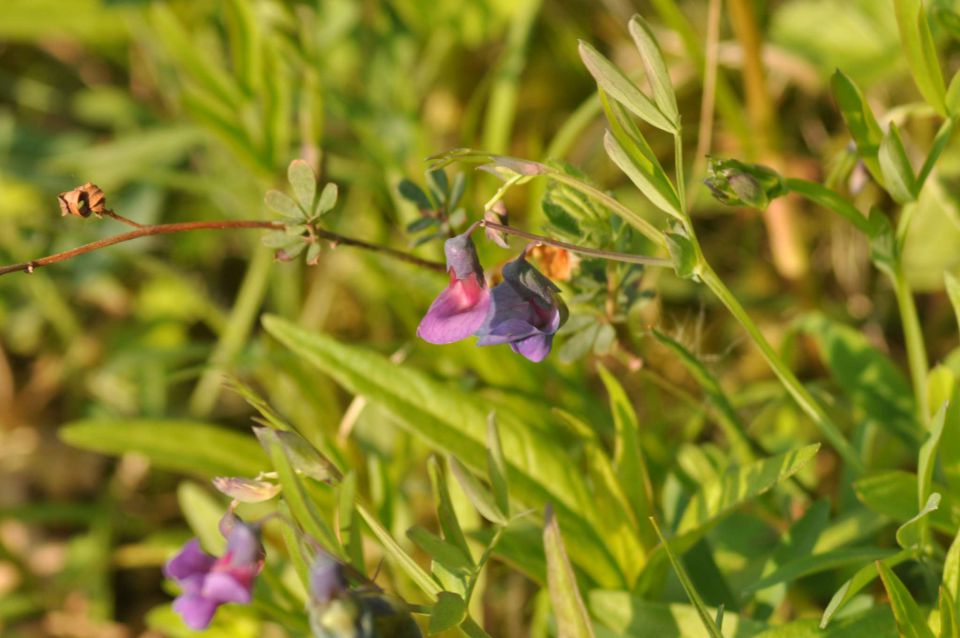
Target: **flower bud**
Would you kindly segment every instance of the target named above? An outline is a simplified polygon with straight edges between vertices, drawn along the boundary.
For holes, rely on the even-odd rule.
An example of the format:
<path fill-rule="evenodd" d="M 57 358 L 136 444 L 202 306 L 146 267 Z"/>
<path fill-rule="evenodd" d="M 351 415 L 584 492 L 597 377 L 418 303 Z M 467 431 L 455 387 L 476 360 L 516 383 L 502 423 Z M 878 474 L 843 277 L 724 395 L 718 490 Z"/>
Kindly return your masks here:
<path fill-rule="evenodd" d="M 768 206 L 770 201 L 785 194 L 786 190 L 779 175 L 773 170 L 759 164 L 747 164 L 734 159 L 724 160 L 710 158 L 708 168 L 708 176 L 704 182 L 717 200 L 724 204 L 734 206 L 746 206 L 763 210 Z"/>
<path fill-rule="evenodd" d="M 88 217 L 91 213 L 100 216 L 106 211 L 104 194 L 102 189 L 89 182 L 70 191 L 59 193 L 58 198 L 62 216 L 72 215 L 80 217 Z"/>

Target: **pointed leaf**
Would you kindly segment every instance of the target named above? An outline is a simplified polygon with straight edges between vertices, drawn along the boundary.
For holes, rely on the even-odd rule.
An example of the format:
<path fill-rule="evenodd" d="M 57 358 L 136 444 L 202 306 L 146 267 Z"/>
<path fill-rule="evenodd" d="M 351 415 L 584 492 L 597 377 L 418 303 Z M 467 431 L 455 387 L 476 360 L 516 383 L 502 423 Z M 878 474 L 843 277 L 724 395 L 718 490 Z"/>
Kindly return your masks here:
<path fill-rule="evenodd" d="M 945 401 L 940 407 L 930 423 L 929 435 L 920 448 L 917 473 L 918 479 L 918 501 L 921 505 L 926 502 L 931 492 L 932 477 L 938 449 L 944 425 L 949 402 Z"/>
<path fill-rule="evenodd" d="M 945 557 L 941 584 L 953 595 L 954 603 L 960 607 L 960 531 L 959 529 Z"/>
<path fill-rule="evenodd" d="M 419 586 L 421 590 L 434 598 L 440 593 L 441 588 L 432 577 L 428 574 L 405 552 L 376 518 L 363 505 L 358 505 L 357 510 L 373 533 L 377 538 L 389 557 L 398 564 L 401 569 Z"/>
<path fill-rule="evenodd" d="M 895 201 L 902 205 L 916 200 L 917 194 L 917 182 L 903 144 L 898 128 L 895 123 L 891 122 L 889 132 L 884 137 L 879 148 L 878 157 L 881 170 L 888 191 Z"/>
<path fill-rule="evenodd" d="M 332 210 L 336 205 L 338 197 L 338 184 L 330 182 L 325 185 L 321 193 L 314 211 L 315 215 L 322 215 Z"/>
<path fill-rule="evenodd" d="M 932 632 L 927 625 L 925 615 L 920 609 L 906 588 L 890 567 L 878 561 L 876 566 L 888 595 L 900 633 L 903 638 L 935 638 Z"/>
<path fill-rule="evenodd" d="M 461 550 L 470 561 L 471 553 L 459 522 L 450 496 L 445 473 L 434 455 L 428 460 L 428 470 L 430 477 L 437 509 L 437 515 L 443 535 L 444 540 Z"/>
<path fill-rule="evenodd" d="M 455 457 L 449 457 L 450 468 L 468 498 L 480 514 L 490 522 L 500 525 L 506 525 L 508 521 L 506 514 L 500 510 L 492 493 L 465 467 Z"/>
<path fill-rule="evenodd" d="M 491 485 L 495 502 L 499 511 L 508 518 L 510 514 L 509 499 L 509 488 L 507 478 L 507 467 L 502 448 L 499 432 L 494 412 L 488 416 L 487 431 L 487 459 L 489 480 Z"/>
<path fill-rule="evenodd" d="M 629 24 L 629 30 L 640 53 L 646 72 L 648 80 L 653 90 L 654 99 L 661 112 L 673 123 L 675 127 L 679 128 L 679 114 L 674 89 L 661 51 L 646 21 L 640 15 L 634 15 Z"/>
<path fill-rule="evenodd" d="M 958 606 L 951 593 L 945 587 L 941 586 L 939 591 L 940 631 L 939 638 L 960 638 L 960 611 L 958 611 Z"/>
<path fill-rule="evenodd" d="M 614 65 L 593 47 L 585 42 L 581 41 L 579 47 L 580 56 L 585 65 L 601 89 L 633 113 L 653 126 L 670 133 L 676 132 L 677 128 L 661 110 L 629 79 Z"/>
<path fill-rule="evenodd" d="M 550 597 L 556 618 L 558 638 L 594 638 L 593 629 L 579 590 L 574 572 L 566 552 L 558 524 L 552 508 L 548 505 L 546 509 L 543 536 L 544 547 L 547 563 L 547 578 Z"/>
<path fill-rule="evenodd" d="M 292 161 L 288 168 L 288 180 L 291 185 L 296 199 L 304 211 L 312 211 L 314 207 L 314 200 L 316 195 L 317 177 L 310 165 L 304 160 L 298 159 Z"/>
<path fill-rule="evenodd" d="M 826 628 L 835 614 L 869 584 L 878 577 L 877 566 L 872 562 L 860 569 L 838 589 L 827 606 L 821 618 L 820 629 Z M 914 550 L 903 550 L 879 562 L 891 568 L 914 557 Z"/>
<path fill-rule="evenodd" d="M 901 548 L 906 549 L 916 549 L 924 542 L 925 532 L 929 522 L 928 515 L 935 511 L 939 508 L 941 497 L 939 493 L 934 492 L 930 494 L 928 500 L 920 510 L 917 515 L 912 518 L 899 527 L 896 532 L 896 539 Z"/>
<path fill-rule="evenodd" d="M 647 160 L 639 153 L 630 154 L 612 132 L 606 131 L 604 138 L 604 147 L 608 156 L 634 184 L 652 204 L 661 210 L 674 217 L 680 219 L 683 215 L 679 202 L 673 192 L 667 190 L 672 188 L 666 180 L 666 176 L 662 169 Z"/>
<path fill-rule="evenodd" d="M 924 98 L 940 115 L 946 114 L 944 82 L 922 0 L 894 0 L 894 7 L 902 44 L 913 79 Z"/>
<path fill-rule="evenodd" d="M 851 79 L 838 69 L 832 77 L 832 85 L 834 96 L 853 139 L 857 146 L 858 153 L 873 176 L 883 183 L 883 179 L 878 160 L 879 147 L 883 137 L 883 133 L 862 92 Z"/>

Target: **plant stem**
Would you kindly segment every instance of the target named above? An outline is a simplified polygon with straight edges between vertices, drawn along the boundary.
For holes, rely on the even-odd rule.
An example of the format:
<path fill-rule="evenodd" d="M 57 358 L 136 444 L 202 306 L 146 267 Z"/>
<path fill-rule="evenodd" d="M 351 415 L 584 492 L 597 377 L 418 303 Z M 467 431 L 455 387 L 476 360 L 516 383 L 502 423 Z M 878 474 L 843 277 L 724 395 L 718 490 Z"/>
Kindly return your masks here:
<path fill-rule="evenodd" d="M 928 368 L 928 363 L 924 340 L 912 291 L 904 275 L 902 267 L 898 263 L 891 277 L 901 319 L 907 353 L 908 365 L 914 390 L 917 411 L 919 422 L 925 426 L 929 425 L 930 415 L 926 403 L 926 379 Z"/>
<path fill-rule="evenodd" d="M 845 438 L 823 409 L 782 360 L 778 354 L 740 303 L 706 261 L 701 260 L 699 275 L 704 284 L 712 291 L 743 327 L 755 343 L 775 374 L 798 405 L 813 421 L 815 425 L 848 464 L 857 471 L 863 471 L 864 467 L 856 451 Z"/>
<path fill-rule="evenodd" d="M 549 179 L 562 183 L 594 199 L 609 209 L 615 212 L 636 228 L 659 247 L 666 248 L 666 241 L 662 232 L 629 208 L 608 194 L 573 177 L 554 170 L 550 170 L 544 174 Z"/>
<path fill-rule="evenodd" d="M 23 271 L 31 273 L 37 268 L 65 261 L 74 257 L 117 244 L 148 236 L 205 230 L 246 229 L 282 230 L 288 226 L 280 222 L 249 220 L 224 220 L 220 221 L 200 221 L 144 226 L 140 227 L 133 231 L 109 237 L 65 251 L 30 261 L 0 267 L 0 276 L 14 272 Z M 373 251 L 421 267 L 445 273 L 446 269 L 444 264 L 423 259 L 411 254 L 388 247 L 374 244 L 321 229 L 315 229 L 316 235 L 337 245 L 351 246 Z"/>
<path fill-rule="evenodd" d="M 684 162 L 683 155 L 682 127 L 678 127 L 673 136 L 674 140 L 675 162 L 676 188 L 681 210 L 686 211 L 686 187 L 683 162 Z"/>
<path fill-rule="evenodd" d="M 668 259 L 630 254 L 591 248 L 568 243 L 496 223 L 488 221 L 480 221 L 481 226 L 534 241 L 540 244 L 553 246 L 586 256 L 622 262 L 670 268 L 674 265 L 672 261 Z"/>

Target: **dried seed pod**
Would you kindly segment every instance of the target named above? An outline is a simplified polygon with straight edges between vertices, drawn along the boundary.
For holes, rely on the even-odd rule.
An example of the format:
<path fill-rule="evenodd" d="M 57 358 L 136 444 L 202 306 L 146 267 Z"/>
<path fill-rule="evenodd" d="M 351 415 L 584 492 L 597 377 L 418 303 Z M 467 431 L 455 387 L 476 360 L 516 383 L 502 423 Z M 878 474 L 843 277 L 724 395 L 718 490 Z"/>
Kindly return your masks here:
<path fill-rule="evenodd" d="M 106 212 L 104 192 L 97 186 L 89 182 L 70 191 L 58 194 L 58 201 L 63 216 L 72 215 L 82 217 L 88 217 L 91 213 L 99 216 Z"/>

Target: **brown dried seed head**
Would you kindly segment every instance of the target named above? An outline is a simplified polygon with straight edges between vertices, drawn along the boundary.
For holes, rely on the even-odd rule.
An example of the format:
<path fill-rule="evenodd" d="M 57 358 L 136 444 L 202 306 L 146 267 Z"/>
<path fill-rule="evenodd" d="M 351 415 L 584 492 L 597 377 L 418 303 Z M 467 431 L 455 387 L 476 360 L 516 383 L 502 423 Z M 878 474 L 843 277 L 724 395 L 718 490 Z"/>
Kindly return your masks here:
<path fill-rule="evenodd" d="M 97 186 L 89 182 L 72 190 L 58 194 L 58 200 L 62 215 L 72 215 L 82 217 L 88 217 L 91 213 L 99 216 L 106 212 L 104 192 Z"/>

